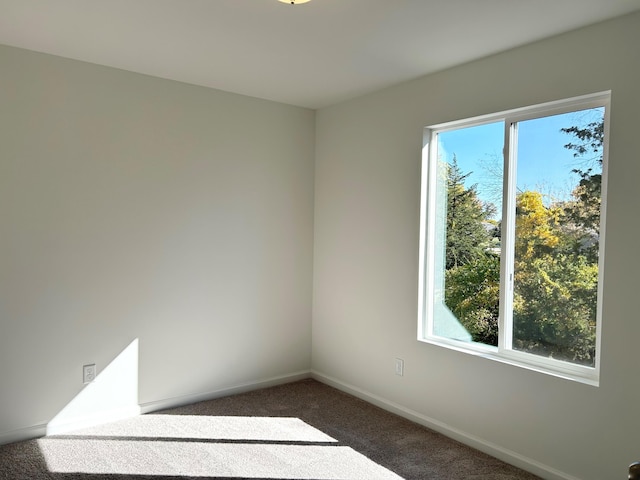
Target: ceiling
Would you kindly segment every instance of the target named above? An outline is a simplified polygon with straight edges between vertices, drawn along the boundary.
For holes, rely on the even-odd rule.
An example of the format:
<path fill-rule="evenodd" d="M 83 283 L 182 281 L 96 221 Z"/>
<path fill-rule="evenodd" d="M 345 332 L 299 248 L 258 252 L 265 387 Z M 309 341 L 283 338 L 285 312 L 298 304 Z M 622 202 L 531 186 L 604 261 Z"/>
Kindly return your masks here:
<path fill-rule="evenodd" d="M 295 6 L 267 0 L 0 0 L 0 43 L 160 77 L 310 108 L 320 108 L 381 88 L 573 29 L 640 9 L 640 0 L 316 0 Z"/>

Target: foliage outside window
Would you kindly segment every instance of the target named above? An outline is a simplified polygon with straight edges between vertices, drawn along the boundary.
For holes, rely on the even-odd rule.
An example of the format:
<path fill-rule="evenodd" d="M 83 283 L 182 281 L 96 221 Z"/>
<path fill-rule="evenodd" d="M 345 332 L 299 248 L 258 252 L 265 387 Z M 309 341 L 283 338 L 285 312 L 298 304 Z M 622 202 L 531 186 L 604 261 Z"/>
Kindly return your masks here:
<path fill-rule="evenodd" d="M 485 355 L 520 365 L 593 383 L 598 381 L 599 361 L 600 304 L 603 234 L 603 180 L 606 169 L 606 125 L 609 97 L 607 93 L 583 97 L 430 127 L 425 130 L 422 196 L 420 306 L 419 339 Z"/>

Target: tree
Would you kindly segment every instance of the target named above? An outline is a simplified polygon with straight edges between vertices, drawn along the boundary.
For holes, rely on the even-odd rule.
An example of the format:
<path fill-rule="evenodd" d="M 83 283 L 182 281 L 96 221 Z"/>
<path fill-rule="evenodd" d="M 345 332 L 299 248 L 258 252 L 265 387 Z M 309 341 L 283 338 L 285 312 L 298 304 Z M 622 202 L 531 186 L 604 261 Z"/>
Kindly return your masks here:
<path fill-rule="evenodd" d="M 446 270 L 445 277 L 446 286 L 445 295 L 445 302 L 461 323 L 472 336 L 473 341 L 498 346 L 499 293 L 500 281 L 500 260 L 498 255 L 488 253 L 470 263 Z"/>
<path fill-rule="evenodd" d="M 584 255 L 567 255 L 563 253 L 554 255 L 544 255 L 518 266 L 516 273 L 516 288 L 513 308 L 514 348 L 545 356 L 589 365 L 593 365 L 595 356 L 595 329 L 598 270 Z"/>
<path fill-rule="evenodd" d="M 588 234 L 599 234 L 602 188 L 602 175 L 604 132 L 604 117 L 599 120 L 591 122 L 584 127 L 573 126 L 561 129 L 561 131 L 576 137 L 578 143 L 568 142 L 564 147 L 574 151 L 574 157 L 584 160 L 585 168 L 576 168 L 572 171 L 580 176 L 580 181 L 572 193 L 573 201 L 565 206 L 568 220 Z"/>
<path fill-rule="evenodd" d="M 589 123 L 585 126 L 581 127 L 577 126 L 573 126 L 566 128 L 562 128 L 561 132 L 573 135 L 578 138 L 578 143 L 569 142 L 563 146 L 570 150 L 574 150 L 574 157 L 580 158 L 589 153 L 594 153 L 593 160 L 601 166 L 602 164 L 602 149 L 604 142 L 604 119 L 602 116 L 600 119 Z"/>
<path fill-rule="evenodd" d="M 560 240 L 557 228 L 561 214 L 560 209 L 552 207 L 546 207 L 543 202 L 542 196 L 539 192 L 525 191 L 518 195 L 516 201 L 516 236 L 515 255 L 516 261 L 525 262 L 530 261 L 535 257 L 549 252 L 559 244 Z"/>
<path fill-rule="evenodd" d="M 595 361 L 595 343 L 598 275 L 598 242 L 600 218 L 604 128 L 603 118 L 581 127 L 571 126 L 560 131 L 573 135 L 577 141 L 567 143 L 564 147 L 574 151 L 574 157 L 582 159 L 584 166 L 573 170 L 580 178 L 572 193 L 572 200 L 544 207 L 539 192 L 525 192 L 517 198 L 517 224 L 515 274 L 513 308 L 514 348 L 541 355 L 593 366 Z"/>
<path fill-rule="evenodd" d="M 463 173 L 459 167 L 455 155 L 452 162 L 447 169 L 447 210 L 445 292 L 445 303 L 471 335 L 474 341 L 497 346 L 498 332 L 498 304 L 500 273 L 498 256 L 490 252 L 495 226 L 489 219 L 494 212 L 492 205 L 482 203 L 477 194 L 476 186 L 465 187 L 465 181 L 471 173 Z"/>
<path fill-rule="evenodd" d="M 595 329 L 598 268 L 586 255 L 573 247 L 575 240 L 563 232 L 559 221 L 564 213 L 557 207 L 544 207 L 536 192 L 526 192 L 517 199 L 519 207 L 516 222 L 517 227 L 513 307 L 513 334 L 514 348 L 549 357 L 592 365 L 595 353 Z M 525 202 L 531 210 L 521 207 Z"/>
<path fill-rule="evenodd" d="M 490 236 L 485 224 L 488 220 L 490 211 L 480 200 L 477 195 L 476 184 L 468 188 L 463 184 L 471 172 L 464 174 L 459 168 L 455 154 L 452 162 L 447 169 L 447 207 L 446 230 L 446 270 L 470 263 L 484 256 L 490 242 Z"/>

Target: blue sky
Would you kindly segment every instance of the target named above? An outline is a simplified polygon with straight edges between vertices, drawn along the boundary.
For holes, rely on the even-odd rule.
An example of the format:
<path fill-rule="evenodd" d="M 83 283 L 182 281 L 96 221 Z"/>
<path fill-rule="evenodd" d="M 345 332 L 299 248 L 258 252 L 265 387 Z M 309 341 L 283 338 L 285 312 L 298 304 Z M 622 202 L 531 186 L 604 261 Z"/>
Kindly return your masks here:
<path fill-rule="evenodd" d="M 578 176 L 570 171 L 575 168 L 585 167 L 581 161 L 573 157 L 573 151 L 566 149 L 563 145 L 576 140 L 573 136 L 560 131 L 561 128 L 576 125 L 585 125 L 597 119 L 597 114 L 601 115 L 602 109 L 581 111 L 520 122 L 518 128 L 518 161 L 517 186 L 519 190 L 537 190 L 547 196 L 547 201 L 567 199 L 578 180 Z M 493 201 L 500 209 L 498 192 L 501 188 L 502 154 L 504 139 L 504 127 L 502 121 L 478 126 L 445 132 L 439 134 L 441 159 L 443 148 L 447 161 L 451 162 L 455 153 L 460 169 L 465 173 L 472 172 L 466 182 L 467 187 L 476 183 L 480 197 L 486 201 Z"/>

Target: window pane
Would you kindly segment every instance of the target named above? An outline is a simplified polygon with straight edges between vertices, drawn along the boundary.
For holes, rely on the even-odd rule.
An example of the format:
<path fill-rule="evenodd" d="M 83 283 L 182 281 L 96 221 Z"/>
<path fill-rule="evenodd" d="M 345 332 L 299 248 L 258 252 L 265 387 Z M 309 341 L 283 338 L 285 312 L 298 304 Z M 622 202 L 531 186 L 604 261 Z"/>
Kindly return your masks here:
<path fill-rule="evenodd" d="M 595 108 L 566 114 L 544 117 L 518 123 L 516 218 L 514 254 L 513 331 L 513 348 L 539 355 L 591 366 L 595 365 L 596 316 L 597 307 L 598 265 L 604 108 Z"/>
<path fill-rule="evenodd" d="M 500 273 L 500 217 L 502 209 L 502 201 L 504 122 L 493 123 L 439 133 L 437 137 L 437 153 L 434 274 L 433 335 L 452 339 L 497 346 Z"/>

